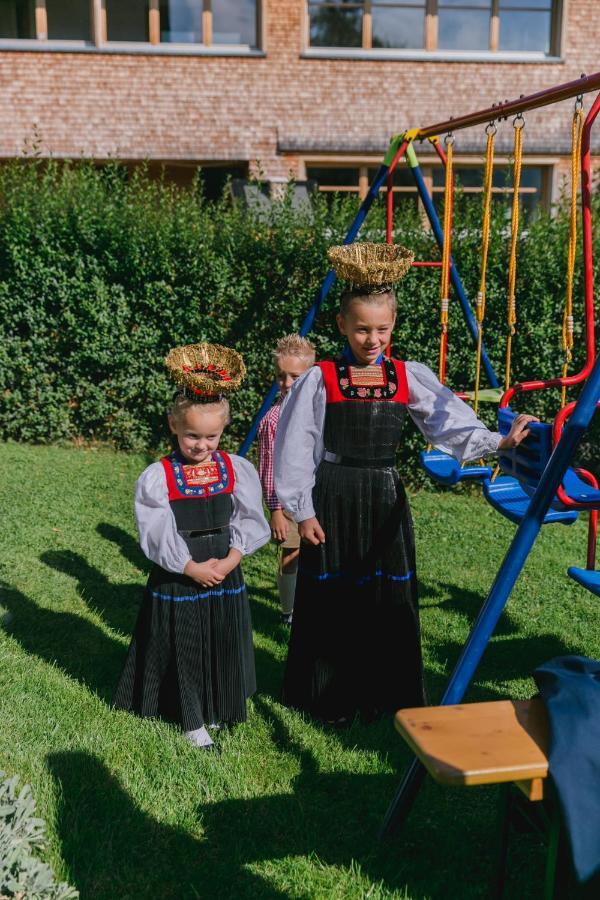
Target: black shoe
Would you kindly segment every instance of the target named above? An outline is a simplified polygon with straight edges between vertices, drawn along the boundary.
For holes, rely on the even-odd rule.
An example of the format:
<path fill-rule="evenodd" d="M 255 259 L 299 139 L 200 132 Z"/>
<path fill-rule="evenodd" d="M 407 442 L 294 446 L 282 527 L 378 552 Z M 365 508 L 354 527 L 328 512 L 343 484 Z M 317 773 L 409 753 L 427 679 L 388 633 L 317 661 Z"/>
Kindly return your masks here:
<path fill-rule="evenodd" d="M 281 624 L 291 628 L 292 623 L 293 613 L 281 613 L 280 618 Z"/>

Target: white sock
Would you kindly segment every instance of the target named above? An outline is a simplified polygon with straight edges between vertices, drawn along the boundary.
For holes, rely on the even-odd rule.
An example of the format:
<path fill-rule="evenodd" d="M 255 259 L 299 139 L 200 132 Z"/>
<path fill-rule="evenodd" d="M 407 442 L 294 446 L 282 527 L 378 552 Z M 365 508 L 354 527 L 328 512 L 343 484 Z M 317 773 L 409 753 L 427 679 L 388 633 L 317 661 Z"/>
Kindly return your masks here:
<path fill-rule="evenodd" d="M 192 731 L 185 732 L 185 735 L 190 742 L 195 746 L 205 748 L 213 746 L 213 742 L 206 728 L 204 726 L 200 728 Z"/>
<path fill-rule="evenodd" d="M 277 581 L 279 593 L 281 612 L 285 615 L 289 615 L 293 612 L 296 583 L 296 573 L 288 574 L 278 573 L 277 577 Z"/>

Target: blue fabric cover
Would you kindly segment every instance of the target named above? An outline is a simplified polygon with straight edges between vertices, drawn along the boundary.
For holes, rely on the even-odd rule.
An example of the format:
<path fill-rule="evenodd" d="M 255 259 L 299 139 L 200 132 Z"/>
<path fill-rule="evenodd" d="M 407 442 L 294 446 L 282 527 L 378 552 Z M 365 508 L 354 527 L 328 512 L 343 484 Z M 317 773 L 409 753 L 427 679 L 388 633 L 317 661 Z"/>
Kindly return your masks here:
<path fill-rule="evenodd" d="M 536 668 L 534 678 L 548 712 L 550 728 L 549 771 L 555 785 L 571 849 L 575 873 L 579 882 L 584 883 L 600 872 L 600 661 L 574 655 L 557 657 Z"/>

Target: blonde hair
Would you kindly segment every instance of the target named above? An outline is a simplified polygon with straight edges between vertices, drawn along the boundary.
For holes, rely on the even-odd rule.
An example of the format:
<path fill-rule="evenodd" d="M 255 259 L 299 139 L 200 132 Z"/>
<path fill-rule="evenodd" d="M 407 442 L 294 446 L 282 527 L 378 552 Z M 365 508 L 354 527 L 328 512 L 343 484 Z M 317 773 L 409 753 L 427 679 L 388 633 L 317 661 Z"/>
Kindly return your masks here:
<path fill-rule="evenodd" d="M 225 425 L 229 424 L 230 420 L 230 410 L 229 401 L 224 397 L 217 397 L 204 400 L 191 397 L 187 394 L 178 391 L 167 413 L 176 421 L 180 421 L 182 417 L 191 407 L 198 406 L 209 411 L 217 411 L 212 409 L 217 406 L 222 412 Z"/>
<path fill-rule="evenodd" d="M 349 312 L 353 302 L 360 302 L 369 305 L 381 305 L 387 303 L 393 315 L 397 314 L 397 302 L 394 290 L 390 287 L 383 291 L 371 289 L 367 286 L 350 288 L 342 294 L 340 302 L 340 314 L 345 317 Z"/>
<path fill-rule="evenodd" d="M 309 340 L 295 333 L 286 335 L 278 340 L 272 355 L 276 363 L 284 355 L 294 356 L 308 361 L 309 365 L 313 365 L 316 358 L 316 351 L 314 346 Z"/>

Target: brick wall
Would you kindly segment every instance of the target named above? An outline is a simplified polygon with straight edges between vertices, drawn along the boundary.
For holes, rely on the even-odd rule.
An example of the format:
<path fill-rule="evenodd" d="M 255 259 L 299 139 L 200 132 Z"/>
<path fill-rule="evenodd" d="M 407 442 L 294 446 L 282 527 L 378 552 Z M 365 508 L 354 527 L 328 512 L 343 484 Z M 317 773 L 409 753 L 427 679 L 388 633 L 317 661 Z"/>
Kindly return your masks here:
<path fill-rule="evenodd" d="M 90 52 L 22 52 L 3 50 L 0 54 L 0 157 L 16 157 L 37 128 L 44 152 L 59 157 L 78 157 L 196 161 L 259 161 L 268 177 L 284 177 L 291 171 L 298 174 L 302 153 L 310 150 L 354 153 L 379 152 L 385 148 L 391 133 L 567 81 L 598 69 L 597 47 L 600 43 L 600 19 L 594 15 L 599 0 L 568 0 L 562 62 L 536 64 L 317 59 L 302 57 L 302 0 L 266 0 L 266 57 L 189 56 Z M 554 155 L 568 152 L 571 101 L 527 116 L 525 145 L 529 152 Z M 482 130 L 460 133 L 456 150 L 478 152 L 484 144 Z M 505 122 L 499 136 L 499 149 L 510 147 L 512 128 Z"/>

